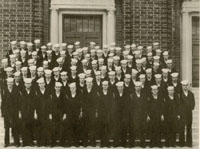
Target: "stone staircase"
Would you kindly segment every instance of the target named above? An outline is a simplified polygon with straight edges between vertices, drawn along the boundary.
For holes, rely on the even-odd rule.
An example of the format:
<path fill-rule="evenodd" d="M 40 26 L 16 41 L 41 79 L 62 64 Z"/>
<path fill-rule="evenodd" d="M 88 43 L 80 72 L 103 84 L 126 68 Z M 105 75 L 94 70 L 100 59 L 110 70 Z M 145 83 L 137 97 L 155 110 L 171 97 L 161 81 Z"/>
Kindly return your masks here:
<path fill-rule="evenodd" d="M 195 101 L 196 105 L 194 110 L 193 113 L 193 123 L 192 127 L 193 143 L 193 148 L 198 149 L 199 147 L 199 88 L 193 88 L 192 90 L 195 95 Z M 4 123 L 2 117 L 0 117 L 0 148 L 3 148 L 4 146 Z M 24 149 L 32 148 L 34 147 L 23 147 Z M 12 146 L 10 147 L 7 148 L 16 148 Z M 13 142 L 12 138 L 10 141 Z M 92 147 L 87 147 L 90 148 Z M 60 148 L 62 148 L 61 146 Z M 97 148 L 99 148 L 98 146 Z M 139 148 L 138 146 L 137 148 Z M 148 148 L 147 146 L 146 148 Z M 183 148 L 185 149 L 185 147 Z"/>

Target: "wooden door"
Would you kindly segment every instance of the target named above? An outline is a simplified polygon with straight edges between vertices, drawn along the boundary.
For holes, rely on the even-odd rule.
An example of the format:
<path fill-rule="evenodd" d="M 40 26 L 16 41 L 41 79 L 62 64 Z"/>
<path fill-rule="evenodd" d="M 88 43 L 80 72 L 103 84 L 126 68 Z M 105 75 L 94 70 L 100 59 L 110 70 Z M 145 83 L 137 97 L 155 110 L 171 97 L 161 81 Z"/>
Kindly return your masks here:
<path fill-rule="evenodd" d="M 195 16 L 193 17 L 192 18 L 192 81 L 193 87 L 199 87 L 199 47 L 200 49 L 199 42 L 199 24 L 200 26 L 199 21 L 200 21 L 199 17 Z"/>
<path fill-rule="evenodd" d="M 95 42 L 97 45 L 102 46 L 102 16 L 100 15 L 63 15 L 63 42 L 65 42 L 68 44 L 72 44 L 77 41 L 80 41 L 81 45 L 81 47 L 88 46 L 91 41 Z"/>

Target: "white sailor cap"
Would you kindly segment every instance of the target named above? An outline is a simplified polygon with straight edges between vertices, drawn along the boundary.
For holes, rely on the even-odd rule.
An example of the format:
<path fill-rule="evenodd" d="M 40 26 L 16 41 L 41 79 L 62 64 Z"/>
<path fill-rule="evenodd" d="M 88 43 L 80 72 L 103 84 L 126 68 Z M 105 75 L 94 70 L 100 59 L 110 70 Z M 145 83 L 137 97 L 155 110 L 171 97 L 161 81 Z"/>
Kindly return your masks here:
<path fill-rule="evenodd" d="M 70 83 L 69 86 L 71 88 L 76 88 L 76 83 L 74 82 L 72 83 Z"/>
<path fill-rule="evenodd" d="M 159 60 L 161 58 L 158 56 L 153 56 L 154 61 L 155 60 Z"/>
<path fill-rule="evenodd" d="M 28 71 L 28 67 L 22 67 L 21 70 L 22 72 L 27 71 Z"/>
<path fill-rule="evenodd" d="M 164 69 L 163 67 L 162 72 L 166 74 L 167 73 L 169 72 L 169 69 L 165 68 Z"/>
<path fill-rule="evenodd" d="M 33 45 L 33 43 L 29 42 L 27 44 L 28 47 L 32 47 Z"/>
<path fill-rule="evenodd" d="M 159 44 L 159 42 L 155 42 L 154 44 L 153 42 L 153 46 L 158 46 Z"/>
<path fill-rule="evenodd" d="M 59 48 L 61 46 L 58 44 L 54 44 L 54 48 Z"/>
<path fill-rule="evenodd" d="M 153 90 L 157 90 L 158 88 L 158 86 L 156 85 L 152 85 L 151 88 Z"/>
<path fill-rule="evenodd" d="M 81 61 L 83 64 L 88 62 L 87 61 L 86 59 L 85 59 L 84 59 Z"/>
<path fill-rule="evenodd" d="M 103 48 L 108 48 L 108 45 L 105 44 L 104 43 Z"/>
<path fill-rule="evenodd" d="M 35 60 L 33 59 L 29 59 L 28 62 L 28 64 L 30 64 L 34 63 Z"/>
<path fill-rule="evenodd" d="M 133 52 L 136 54 L 134 55 L 138 55 L 142 53 L 138 50 L 137 50 Z"/>
<path fill-rule="evenodd" d="M 121 47 L 116 47 L 115 50 L 117 51 L 121 51 L 122 50 Z"/>
<path fill-rule="evenodd" d="M 42 46 L 41 49 L 47 49 L 47 47 L 46 46 Z"/>
<path fill-rule="evenodd" d="M 129 53 L 129 51 L 123 51 L 123 55 L 128 55 Z"/>
<path fill-rule="evenodd" d="M 85 78 L 86 76 L 86 74 L 85 73 L 81 73 L 77 76 L 80 78 Z"/>
<path fill-rule="evenodd" d="M 160 74 L 156 74 L 154 75 L 156 79 L 161 79 L 162 75 Z"/>
<path fill-rule="evenodd" d="M 130 45 L 125 45 L 126 50 L 127 49 L 131 47 Z"/>
<path fill-rule="evenodd" d="M 94 60 L 90 63 L 92 63 L 92 65 L 97 64 L 97 60 Z"/>
<path fill-rule="evenodd" d="M 136 87 L 141 87 L 142 86 L 142 82 L 138 81 L 137 81 L 134 83 Z"/>
<path fill-rule="evenodd" d="M 12 77 L 6 79 L 7 81 L 7 83 L 13 83 L 14 82 L 14 78 L 10 78 Z"/>
<path fill-rule="evenodd" d="M 111 71 L 107 74 L 110 76 L 115 76 L 115 71 Z"/>
<path fill-rule="evenodd" d="M 48 44 L 47 42 L 47 45 L 48 47 L 53 45 L 52 44 L 50 41 Z"/>
<path fill-rule="evenodd" d="M 109 53 L 108 57 L 109 56 L 110 57 L 114 57 L 114 53 Z"/>
<path fill-rule="evenodd" d="M 59 70 L 59 68 L 58 67 L 54 67 L 53 70 L 53 72 L 58 72 Z"/>
<path fill-rule="evenodd" d="M 87 83 L 91 83 L 93 80 L 93 78 L 92 77 L 88 77 L 85 79 Z"/>
<path fill-rule="evenodd" d="M 130 79 L 131 77 L 131 75 L 129 74 L 125 74 L 125 78 Z"/>
<path fill-rule="evenodd" d="M 148 58 L 150 56 L 152 56 L 152 52 L 148 52 L 147 54 Z"/>
<path fill-rule="evenodd" d="M 144 79 L 145 78 L 145 74 L 140 74 L 139 77 L 140 79 Z"/>
<path fill-rule="evenodd" d="M 107 61 L 109 63 L 113 63 L 113 59 L 112 58 L 108 58 Z"/>
<path fill-rule="evenodd" d="M 24 78 L 24 83 L 28 84 L 32 83 L 32 79 L 30 78 Z"/>
<path fill-rule="evenodd" d="M 30 66 L 29 69 L 31 71 L 36 71 L 37 67 L 35 66 Z"/>
<path fill-rule="evenodd" d="M 173 72 L 175 73 L 171 73 L 171 77 L 173 78 L 177 78 L 179 74 L 180 73 Z"/>
<path fill-rule="evenodd" d="M 20 53 L 21 54 L 26 54 L 26 51 L 25 50 L 21 50 Z"/>
<path fill-rule="evenodd" d="M 98 48 L 97 53 L 101 53 L 100 54 L 104 52 L 100 49 L 99 50 Z"/>
<path fill-rule="evenodd" d="M 66 51 L 62 50 L 60 51 L 60 55 L 66 55 Z"/>
<path fill-rule="evenodd" d="M 94 42 L 90 42 L 90 46 L 91 45 L 93 46 L 97 44 Z"/>
<path fill-rule="evenodd" d="M 62 63 L 63 61 L 63 57 L 58 57 L 60 58 L 57 58 L 56 62 L 57 60 L 57 63 Z"/>
<path fill-rule="evenodd" d="M 14 54 L 18 54 L 20 51 L 17 49 L 13 51 Z"/>
<path fill-rule="evenodd" d="M 62 87 L 62 84 L 59 82 L 55 82 L 55 87 Z"/>
<path fill-rule="evenodd" d="M 47 50 L 46 53 L 48 54 L 52 54 L 52 50 Z"/>
<path fill-rule="evenodd" d="M 167 89 L 169 91 L 173 91 L 174 90 L 174 86 L 168 86 Z"/>
<path fill-rule="evenodd" d="M 137 45 L 133 43 L 131 46 L 131 48 L 135 48 L 136 46 Z"/>
<path fill-rule="evenodd" d="M 189 84 L 189 81 L 188 80 L 184 80 L 180 82 L 182 83 L 181 84 L 185 86 Z"/>
<path fill-rule="evenodd" d="M 138 50 L 142 50 L 143 48 L 143 46 L 138 46 L 137 48 Z"/>
<path fill-rule="evenodd" d="M 120 60 L 120 57 L 119 56 L 115 56 L 114 55 L 113 60 L 116 61 Z"/>
<path fill-rule="evenodd" d="M 59 74 L 62 76 L 66 76 L 67 75 L 67 71 L 63 71 Z"/>
<path fill-rule="evenodd" d="M 158 50 L 157 48 L 156 53 L 161 53 L 162 52 L 159 48 Z"/>
<path fill-rule="evenodd" d="M 34 39 L 34 43 L 40 43 L 40 39 L 36 39 L 35 41 Z"/>
<path fill-rule="evenodd" d="M 74 58 L 72 58 L 71 61 L 73 64 L 77 64 L 78 60 Z"/>
<path fill-rule="evenodd" d="M 25 45 L 27 43 L 24 41 L 20 41 L 20 45 Z"/>
<path fill-rule="evenodd" d="M 45 70 L 44 69 L 43 67 L 38 67 L 37 69 L 38 73 L 40 70 L 40 72 Z"/>
<path fill-rule="evenodd" d="M 165 56 L 169 55 L 169 52 L 168 51 L 164 51 L 163 54 L 163 56 Z"/>
<path fill-rule="evenodd" d="M 98 61 L 99 63 L 103 63 L 104 61 L 104 59 L 103 58 L 99 58 Z"/>
<path fill-rule="evenodd" d="M 106 80 L 102 82 L 102 86 L 105 85 L 103 86 L 108 85 L 108 80 L 107 82 Z"/>
<path fill-rule="evenodd" d="M 90 58 L 90 54 L 88 52 L 86 55 L 85 53 L 85 58 Z"/>
<path fill-rule="evenodd" d="M 146 72 L 146 74 L 152 73 L 152 68 L 149 68 L 145 70 Z"/>
<path fill-rule="evenodd" d="M 127 58 L 128 60 L 132 60 L 133 58 L 133 56 L 132 55 L 128 55 Z"/>
<path fill-rule="evenodd" d="M 17 65 L 21 65 L 22 62 L 20 61 L 16 61 L 15 64 Z"/>
<path fill-rule="evenodd" d="M 36 56 L 37 55 L 37 51 L 33 51 L 31 54 Z"/>
<path fill-rule="evenodd" d="M 120 63 L 123 64 L 127 64 L 127 60 L 121 60 Z"/>
<path fill-rule="evenodd" d="M 117 82 L 116 85 L 118 87 L 122 87 L 124 84 L 124 82 L 120 81 L 121 82 Z"/>
<path fill-rule="evenodd" d="M 75 71 L 77 68 L 77 66 L 72 66 L 70 67 L 71 71 Z"/>
<path fill-rule="evenodd" d="M 100 50 L 100 46 L 95 46 L 95 48 L 96 50 Z M 102 51 L 103 50 L 100 51 L 101 53 Z M 98 52 L 98 51 L 97 51 L 97 52 Z"/>
<path fill-rule="evenodd" d="M 77 41 L 73 44 L 77 46 L 81 44 L 79 43 L 81 42 Z"/>
<path fill-rule="evenodd" d="M 75 52 L 82 53 L 83 49 L 82 51 L 82 48 L 79 48 L 75 50 L 77 51 Z"/>
<path fill-rule="evenodd" d="M 147 49 L 148 50 L 152 50 L 152 46 L 147 46 L 146 50 Z"/>
<path fill-rule="evenodd" d="M 109 45 L 112 46 L 113 46 L 113 47 L 117 45 L 115 44 L 117 43 L 113 42 Z"/>
<path fill-rule="evenodd" d="M 83 47 L 83 49 L 82 47 L 83 51 L 88 51 L 88 47 Z"/>
<path fill-rule="evenodd" d="M 96 53 L 96 51 L 97 50 L 94 49 L 90 50 L 90 53 Z"/>
<path fill-rule="evenodd" d="M 8 58 L 3 58 L 1 61 L 1 63 L 6 64 L 4 63 L 8 63 Z"/>
<path fill-rule="evenodd" d="M 139 72 L 135 69 L 132 69 L 132 74 L 137 74 Z"/>
<path fill-rule="evenodd" d="M 141 58 L 142 62 L 146 62 L 146 57 L 143 57 Z"/>
<path fill-rule="evenodd" d="M 97 76 L 101 75 L 101 72 L 100 71 L 96 71 L 95 74 Z"/>
<path fill-rule="evenodd" d="M 48 61 L 46 60 L 44 60 L 43 63 L 43 65 L 48 65 Z"/>
<path fill-rule="evenodd" d="M 73 45 L 68 45 L 67 47 L 68 49 L 72 49 L 73 47 Z"/>
<path fill-rule="evenodd" d="M 154 66 L 158 66 L 161 65 L 157 62 L 154 62 L 153 65 Z"/>
<path fill-rule="evenodd" d="M 106 70 L 107 68 L 108 67 L 104 65 L 100 67 L 101 72 L 102 70 Z"/>
<path fill-rule="evenodd" d="M 21 75 L 21 73 L 22 72 L 18 71 L 14 73 L 15 78 L 16 77 Z"/>
<path fill-rule="evenodd" d="M 172 64 L 172 59 L 168 59 L 166 63 L 168 64 Z"/>
<path fill-rule="evenodd" d="M 15 59 L 17 57 L 13 54 L 9 55 L 10 59 Z"/>
<path fill-rule="evenodd" d="M 115 66 L 115 71 L 121 71 L 121 66 L 117 66 L 116 68 Z"/>
<path fill-rule="evenodd" d="M 67 43 L 61 43 L 61 47 L 66 47 L 67 45 Z"/>
<path fill-rule="evenodd" d="M 44 79 L 45 78 L 39 78 L 37 81 L 38 84 L 46 82 L 44 80 Z"/>
<path fill-rule="evenodd" d="M 11 41 L 11 45 L 13 45 L 17 44 L 17 41 Z"/>
<path fill-rule="evenodd" d="M 73 51 L 73 56 L 77 56 L 79 53 L 75 51 L 74 53 Z"/>
<path fill-rule="evenodd" d="M 136 62 L 136 64 L 141 64 L 142 63 L 142 59 L 137 59 Z"/>
<path fill-rule="evenodd" d="M 88 70 L 87 69 L 85 73 L 87 74 L 85 75 L 90 75 L 92 71 L 89 69 Z"/>
<path fill-rule="evenodd" d="M 51 75 L 52 74 L 52 70 L 48 69 L 47 69 L 43 71 L 46 73 L 44 74 Z"/>

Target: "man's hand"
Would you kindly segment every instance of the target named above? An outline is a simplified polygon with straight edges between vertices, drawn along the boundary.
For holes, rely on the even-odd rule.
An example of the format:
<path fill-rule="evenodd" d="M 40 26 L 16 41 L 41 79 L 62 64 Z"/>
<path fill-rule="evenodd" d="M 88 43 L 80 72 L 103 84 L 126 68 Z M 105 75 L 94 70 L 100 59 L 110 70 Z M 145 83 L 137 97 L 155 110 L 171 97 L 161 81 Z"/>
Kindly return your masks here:
<path fill-rule="evenodd" d="M 22 118 L 21 111 L 19 111 L 19 116 L 18 114 L 19 118 L 20 120 Z"/>
<path fill-rule="evenodd" d="M 147 122 L 151 121 L 150 120 L 150 117 L 148 115 L 147 117 Z"/>
<path fill-rule="evenodd" d="M 34 119 L 37 120 L 37 114 L 35 110 L 34 113 Z"/>
<path fill-rule="evenodd" d="M 67 116 L 65 113 L 63 116 L 63 120 L 64 120 L 68 117 Z"/>
<path fill-rule="evenodd" d="M 52 120 L 52 114 L 49 114 L 49 119 Z"/>
<path fill-rule="evenodd" d="M 83 112 L 80 112 L 79 117 L 80 120 L 83 116 Z"/>
<path fill-rule="evenodd" d="M 164 121 L 164 115 L 161 115 L 161 121 Z"/>
<path fill-rule="evenodd" d="M 177 115 L 178 120 L 180 120 L 180 115 Z"/>

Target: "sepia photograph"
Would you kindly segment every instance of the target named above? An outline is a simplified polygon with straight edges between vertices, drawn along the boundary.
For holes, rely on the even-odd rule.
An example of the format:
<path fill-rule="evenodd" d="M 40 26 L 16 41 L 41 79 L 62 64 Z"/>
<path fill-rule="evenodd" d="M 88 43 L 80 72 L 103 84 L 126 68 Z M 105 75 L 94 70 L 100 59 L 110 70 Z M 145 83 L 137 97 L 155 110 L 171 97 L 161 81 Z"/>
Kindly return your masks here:
<path fill-rule="evenodd" d="M 0 0 L 0 148 L 17 149 L 15 148 L 31 149 L 38 148 L 42 149 L 49 148 L 61 149 L 66 148 L 89 148 L 132 148 L 141 149 L 145 148 L 184 149 L 199 149 L 199 91 L 200 27 L 200 0 Z"/>

